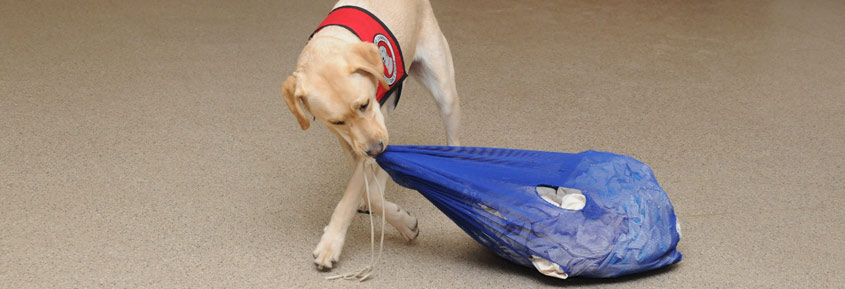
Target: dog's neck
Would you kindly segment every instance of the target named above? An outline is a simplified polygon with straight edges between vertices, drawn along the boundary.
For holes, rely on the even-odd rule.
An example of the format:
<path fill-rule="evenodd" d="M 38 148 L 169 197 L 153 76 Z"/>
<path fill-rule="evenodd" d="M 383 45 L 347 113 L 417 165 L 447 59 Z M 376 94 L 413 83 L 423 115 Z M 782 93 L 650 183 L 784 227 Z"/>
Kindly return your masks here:
<path fill-rule="evenodd" d="M 312 37 L 309 42 L 316 41 L 340 41 L 348 43 L 357 43 L 362 41 L 357 36 L 348 30 L 340 27 L 334 26 L 328 26 L 315 33 Z"/>
<path fill-rule="evenodd" d="M 345 29 L 337 27 L 327 27 L 314 34 L 312 38 L 306 44 L 298 60 L 298 67 L 303 67 L 314 60 L 324 58 L 328 56 L 335 55 L 348 47 L 348 45 L 361 42 L 354 34 Z"/>

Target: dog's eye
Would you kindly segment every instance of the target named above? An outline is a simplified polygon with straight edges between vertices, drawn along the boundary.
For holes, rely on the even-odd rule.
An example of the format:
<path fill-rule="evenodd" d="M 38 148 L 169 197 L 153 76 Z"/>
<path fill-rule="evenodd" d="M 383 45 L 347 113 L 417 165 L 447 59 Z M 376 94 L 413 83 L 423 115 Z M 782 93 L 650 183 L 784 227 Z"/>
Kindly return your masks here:
<path fill-rule="evenodd" d="M 343 121 L 332 121 L 330 122 L 334 125 L 343 125 L 346 123 Z"/>
<path fill-rule="evenodd" d="M 369 99 L 367 102 L 367 103 L 364 104 L 359 107 L 359 110 L 362 112 L 366 111 L 370 103 Z"/>

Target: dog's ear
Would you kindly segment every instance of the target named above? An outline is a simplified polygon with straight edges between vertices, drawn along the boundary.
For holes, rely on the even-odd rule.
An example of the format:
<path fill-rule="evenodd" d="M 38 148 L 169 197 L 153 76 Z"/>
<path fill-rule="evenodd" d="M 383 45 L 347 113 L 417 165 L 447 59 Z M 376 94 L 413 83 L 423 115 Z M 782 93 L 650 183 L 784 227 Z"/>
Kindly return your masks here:
<path fill-rule="evenodd" d="M 310 122 L 305 114 L 301 105 L 302 97 L 301 88 L 297 85 L 298 79 L 297 72 L 288 77 L 282 86 L 283 95 L 286 103 L 290 111 L 296 118 L 302 130 L 307 130 L 310 126 Z"/>
<path fill-rule="evenodd" d="M 361 42 L 359 43 L 353 44 L 349 50 L 349 55 L 347 58 L 349 65 L 350 73 L 363 72 L 370 75 L 382 85 L 386 89 L 390 88 L 384 76 L 384 65 L 382 61 L 381 56 L 377 48 L 374 44 L 366 42 Z"/>

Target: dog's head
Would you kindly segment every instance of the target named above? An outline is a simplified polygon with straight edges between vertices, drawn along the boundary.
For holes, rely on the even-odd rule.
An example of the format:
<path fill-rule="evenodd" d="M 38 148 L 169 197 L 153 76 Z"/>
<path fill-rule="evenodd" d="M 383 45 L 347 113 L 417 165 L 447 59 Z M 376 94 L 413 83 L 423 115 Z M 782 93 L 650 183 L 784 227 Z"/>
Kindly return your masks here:
<path fill-rule="evenodd" d="M 368 155 L 375 156 L 382 152 L 387 147 L 388 135 L 380 106 L 375 97 L 379 85 L 388 86 L 383 76 L 383 65 L 380 54 L 374 44 L 364 42 L 353 44 L 327 41 L 319 44 L 308 45 L 299 58 L 296 71 L 286 79 L 282 88 L 285 101 L 303 130 L 310 128 L 310 122 L 304 111 L 307 111 L 317 120 L 323 123 L 349 145 L 354 153 L 360 156 Z"/>

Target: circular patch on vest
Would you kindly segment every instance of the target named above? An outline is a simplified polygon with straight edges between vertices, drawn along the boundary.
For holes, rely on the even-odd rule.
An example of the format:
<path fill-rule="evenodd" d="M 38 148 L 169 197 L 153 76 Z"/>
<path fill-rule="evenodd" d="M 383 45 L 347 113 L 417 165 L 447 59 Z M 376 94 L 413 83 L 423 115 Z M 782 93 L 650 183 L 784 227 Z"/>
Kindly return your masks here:
<path fill-rule="evenodd" d="M 373 42 L 378 48 L 385 68 L 384 71 L 384 75 L 387 81 L 388 85 L 393 85 L 396 80 L 396 64 L 395 57 L 392 46 L 390 42 L 386 36 L 382 34 L 376 34 L 374 37 Z"/>

